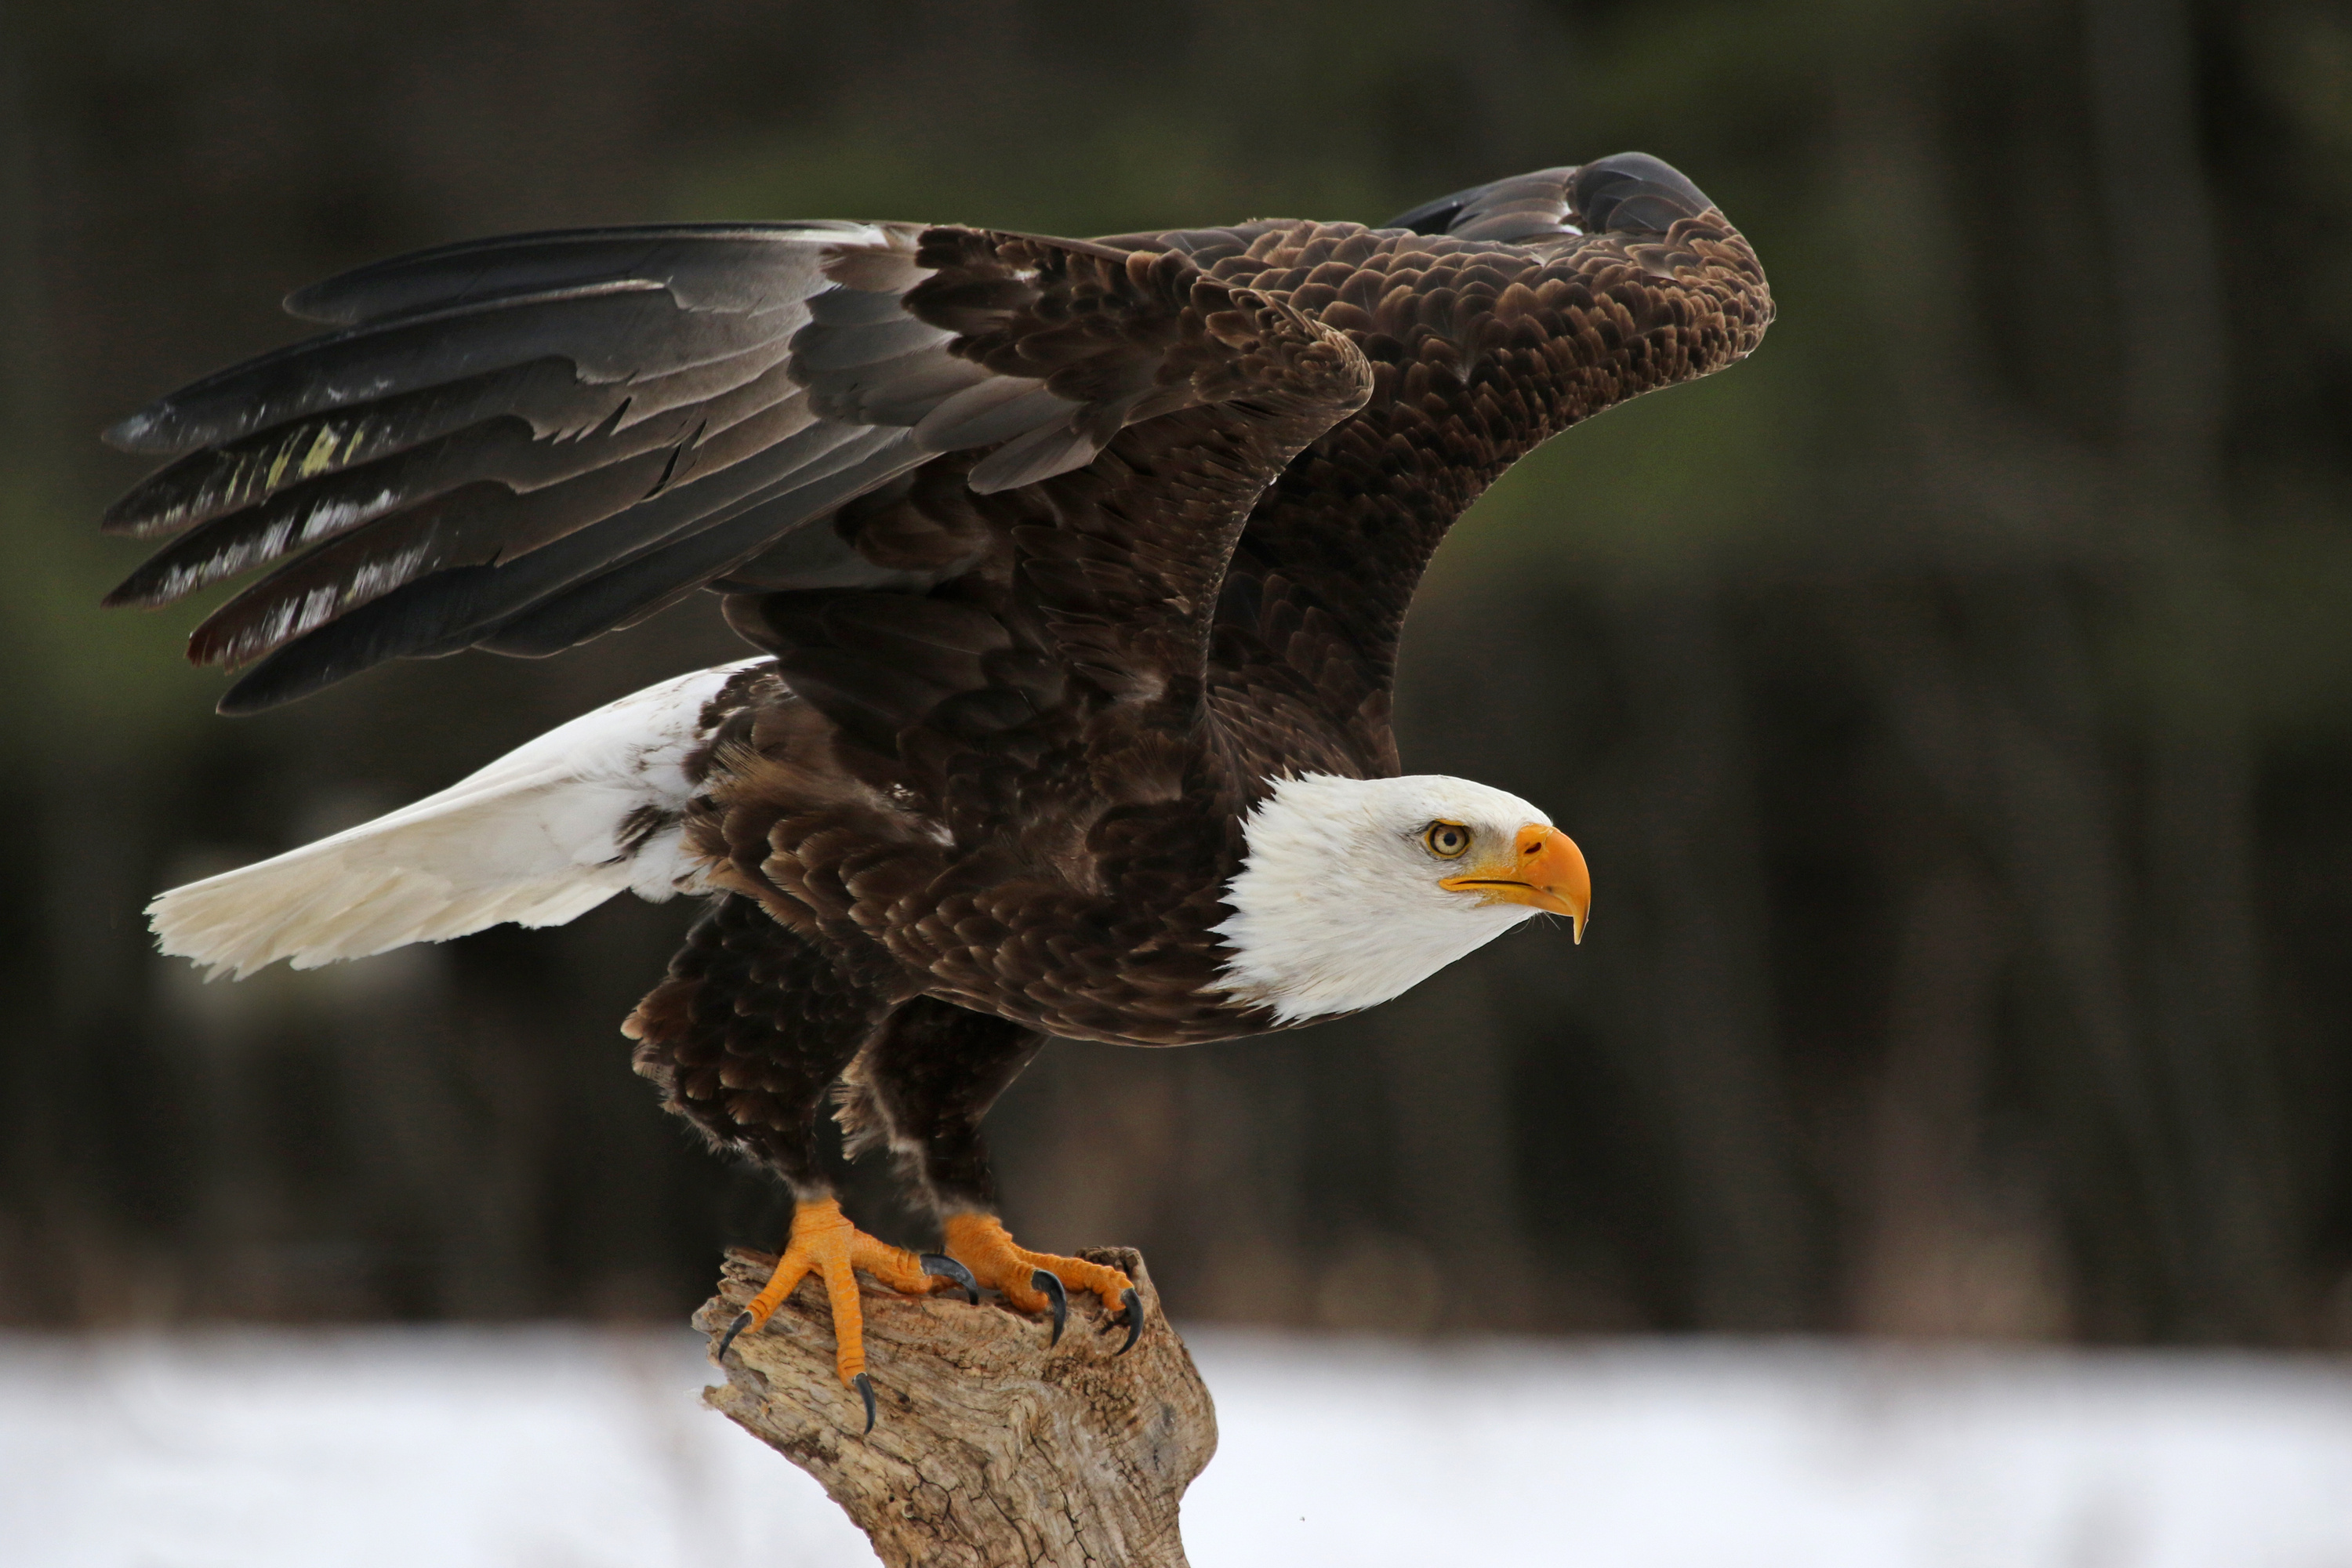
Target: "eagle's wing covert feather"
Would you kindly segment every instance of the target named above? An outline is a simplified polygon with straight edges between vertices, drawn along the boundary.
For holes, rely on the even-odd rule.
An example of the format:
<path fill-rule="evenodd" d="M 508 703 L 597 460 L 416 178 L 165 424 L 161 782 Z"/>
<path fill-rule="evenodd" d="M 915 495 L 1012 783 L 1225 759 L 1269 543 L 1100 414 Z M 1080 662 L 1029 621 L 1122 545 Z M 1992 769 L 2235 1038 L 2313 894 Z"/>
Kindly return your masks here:
<path fill-rule="evenodd" d="M 1201 742 L 1208 638 L 1228 551 L 1263 488 L 1306 443 L 1358 407 L 1370 386 L 1369 365 L 1346 339 L 1278 302 L 1205 278 L 1185 257 L 1025 237 L 934 230 L 919 253 L 934 275 L 908 298 L 908 309 L 957 330 L 968 353 L 1010 377 L 1024 371 L 1076 407 L 1104 410 L 1097 429 L 1075 420 L 1037 476 L 1018 444 L 944 458 L 844 506 L 826 533 L 871 576 L 830 586 L 799 539 L 739 565 L 714 585 L 730 589 L 728 617 L 749 639 L 775 650 L 790 685 L 833 729 L 877 786 L 918 792 L 929 816 L 967 845 L 1017 821 L 1048 825 L 1070 853 L 1103 810 L 1137 798 L 1167 798 Z M 1074 765 L 1050 772 L 1074 796 L 1060 811 L 1042 800 L 1041 755 L 1060 749 Z M 766 748 L 799 774 L 820 749 L 801 733 L 775 736 Z"/>

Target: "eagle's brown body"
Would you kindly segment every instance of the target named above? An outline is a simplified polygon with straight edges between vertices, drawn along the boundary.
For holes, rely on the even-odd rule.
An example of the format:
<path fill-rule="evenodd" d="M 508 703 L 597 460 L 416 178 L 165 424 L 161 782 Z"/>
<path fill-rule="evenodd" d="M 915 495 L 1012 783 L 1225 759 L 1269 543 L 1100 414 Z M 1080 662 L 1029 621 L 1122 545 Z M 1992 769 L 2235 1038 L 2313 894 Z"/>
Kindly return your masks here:
<path fill-rule="evenodd" d="M 1510 179 L 1420 210 L 1388 229 L 1290 220 L 1077 242 L 910 225 L 806 237 L 772 264 L 745 231 L 667 230 L 492 242 L 362 270 L 294 301 L 353 329 L 193 388 L 126 425 L 121 437 L 152 450 L 204 447 L 117 507 L 125 531 L 197 525 L 117 593 L 152 603 L 314 540 L 318 544 L 205 623 L 197 657 L 262 662 L 227 706 L 280 701 L 387 658 L 469 647 L 547 653 L 710 586 L 736 630 L 775 658 L 736 675 L 709 707 L 684 829 L 720 897 L 628 1026 L 674 1108 L 819 1198 L 814 1123 L 829 1086 L 846 1076 L 852 1131 L 896 1147 L 942 1213 L 991 1205 L 977 1121 L 1047 1034 L 1169 1046 L 1263 1031 L 1275 1017 L 1219 988 L 1226 889 L 1244 857 L 1243 813 L 1286 774 L 1380 778 L 1398 771 L 1388 711 L 1398 631 L 1423 565 L 1451 523 L 1509 464 L 1565 426 L 1634 395 L 1724 367 L 1757 345 L 1771 312 L 1749 246 L 1687 182 L 1653 159 L 1628 156 Z"/>

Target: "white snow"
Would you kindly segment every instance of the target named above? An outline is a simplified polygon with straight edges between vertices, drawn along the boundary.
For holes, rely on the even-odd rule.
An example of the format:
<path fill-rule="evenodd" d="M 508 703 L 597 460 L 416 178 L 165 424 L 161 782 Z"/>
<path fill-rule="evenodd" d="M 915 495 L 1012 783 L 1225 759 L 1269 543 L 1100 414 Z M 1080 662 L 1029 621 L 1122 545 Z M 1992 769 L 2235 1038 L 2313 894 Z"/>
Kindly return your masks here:
<path fill-rule="evenodd" d="M 2352 1365 L 2319 1358 L 2006 1351 L 1927 1352 L 1798 1342 L 1487 1341 L 1452 1348 L 1201 1330 L 1187 1334 L 1218 1403 L 1222 1448 L 1185 1503 L 1185 1539 L 1195 1568 L 1333 1563 L 1369 1568 L 1479 1561 L 1672 1568 L 2352 1568 Z M 0 1336 L 0 1560 L 16 1568 L 291 1568 L 329 1563 L 363 1568 L 657 1568 L 720 1563 L 815 1568 L 875 1561 L 815 1484 L 695 1400 L 713 1374 L 687 1331 L 461 1328 L 189 1332 L 159 1336 Z"/>

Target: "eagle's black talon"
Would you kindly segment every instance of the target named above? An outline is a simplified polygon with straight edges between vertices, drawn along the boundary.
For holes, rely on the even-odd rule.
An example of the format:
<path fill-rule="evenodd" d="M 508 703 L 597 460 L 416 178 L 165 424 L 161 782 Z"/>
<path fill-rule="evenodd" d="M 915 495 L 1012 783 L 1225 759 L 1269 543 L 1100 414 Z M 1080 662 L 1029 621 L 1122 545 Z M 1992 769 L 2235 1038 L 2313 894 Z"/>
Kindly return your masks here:
<path fill-rule="evenodd" d="M 963 1289 L 971 1304 L 977 1304 L 980 1299 L 977 1279 L 965 1266 L 944 1254 L 927 1253 L 920 1255 L 919 1262 L 927 1275 L 949 1279 Z"/>
<path fill-rule="evenodd" d="M 1128 1331 L 1125 1341 L 1118 1351 L 1114 1352 L 1114 1357 L 1124 1355 L 1139 1340 L 1142 1321 L 1139 1290 L 1131 1286 L 1121 1293 L 1121 1304 Z"/>
<path fill-rule="evenodd" d="M 752 1326 L 753 1319 L 750 1311 L 746 1310 L 739 1313 L 726 1331 L 716 1352 L 716 1359 L 722 1360 L 730 1348 L 739 1335 L 747 1329 Z"/>
<path fill-rule="evenodd" d="M 865 1434 L 870 1434 L 875 1425 L 877 1411 L 877 1396 L 869 1375 L 861 1372 L 853 1378 L 853 1384 L 862 1396 L 866 1414 Z"/>
<path fill-rule="evenodd" d="M 1052 1311 L 1052 1332 L 1048 1347 L 1057 1344 L 1066 1326 L 1067 1315 L 1067 1298 L 1062 1283 L 1056 1276 L 1045 1268 L 1034 1268 L 1031 1278 L 1030 1286 L 1049 1297 Z"/>

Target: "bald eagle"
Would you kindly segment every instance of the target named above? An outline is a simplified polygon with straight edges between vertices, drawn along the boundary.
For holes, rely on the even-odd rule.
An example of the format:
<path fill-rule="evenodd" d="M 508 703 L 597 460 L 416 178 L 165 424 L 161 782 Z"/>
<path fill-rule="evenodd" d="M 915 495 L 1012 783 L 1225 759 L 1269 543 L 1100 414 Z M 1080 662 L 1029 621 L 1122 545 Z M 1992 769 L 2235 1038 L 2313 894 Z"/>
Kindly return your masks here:
<path fill-rule="evenodd" d="M 462 243 L 362 268 L 292 295 L 289 310 L 332 329 L 167 395 L 108 432 L 124 448 L 174 457 L 106 514 L 112 532 L 170 539 L 107 602 L 155 606 L 247 570 L 271 568 L 194 632 L 194 660 L 250 666 L 220 703 L 229 714 L 267 709 L 398 657 L 552 654 L 707 589 L 756 658 L 669 680 L 566 724 L 429 799 L 331 838 L 162 895 L 150 910 L 163 950 L 240 976 L 280 958 L 302 968 L 508 922 L 562 923 L 621 890 L 709 900 L 666 975 L 623 1026 L 669 1110 L 788 1183 L 797 1202 L 788 1247 L 736 1329 L 753 1331 L 811 1271 L 830 1293 L 840 1375 L 873 1412 L 853 1269 L 904 1292 L 987 1287 L 1061 1327 L 1068 1290 L 1093 1292 L 1132 1345 L 1141 1315 L 1125 1274 L 1017 1246 L 1000 1222 L 979 1122 L 1048 1036 L 1169 1047 L 1283 1028 L 1379 1005 L 1538 911 L 1583 925 L 1591 892 L 1580 851 L 1535 805 L 1463 779 L 1400 776 L 1389 714 L 1398 632 L 1423 567 L 1453 521 L 1512 462 L 1580 418 L 1743 358 L 1772 317 L 1751 247 L 1688 179 L 1651 156 L 1624 154 L 1502 180 L 1421 206 L 1384 226 L 1290 220 L 1076 240 L 949 226 L 839 221 L 602 228 Z M 854 1228 L 816 1161 L 819 1110 L 834 1093 L 852 1152 L 886 1146 L 942 1224 L 943 1251 L 918 1256 Z"/>

